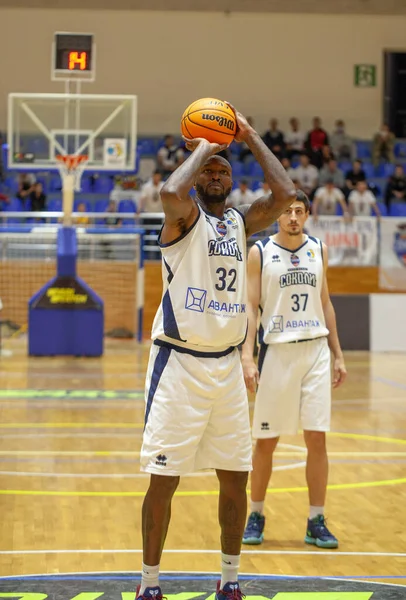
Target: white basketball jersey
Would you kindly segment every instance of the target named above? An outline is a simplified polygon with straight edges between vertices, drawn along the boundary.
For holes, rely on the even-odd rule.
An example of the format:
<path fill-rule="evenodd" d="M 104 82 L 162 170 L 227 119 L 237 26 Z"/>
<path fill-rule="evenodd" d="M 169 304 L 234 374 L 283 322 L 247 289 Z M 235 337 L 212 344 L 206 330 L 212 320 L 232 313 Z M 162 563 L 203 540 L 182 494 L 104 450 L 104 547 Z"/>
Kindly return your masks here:
<path fill-rule="evenodd" d="M 320 240 L 306 235 L 306 241 L 296 250 L 292 251 L 277 244 L 274 240 L 275 236 L 272 236 L 256 243 L 261 253 L 261 262 L 262 266 L 260 307 L 261 313 L 259 342 L 269 344 L 284 343 L 304 339 L 309 339 L 327 336 L 329 332 L 326 327 L 321 298 L 323 279 L 323 252 Z"/>
<path fill-rule="evenodd" d="M 199 214 L 193 226 L 176 241 L 168 244 L 161 244 L 162 258 L 163 296 L 153 324 L 152 339 L 158 339 L 181 346 L 204 352 L 221 351 L 240 344 L 245 338 L 247 327 L 246 298 L 246 245 L 245 224 L 242 215 L 234 209 L 226 210 L 222 219 L 207 213 L 199 205 Z"/>

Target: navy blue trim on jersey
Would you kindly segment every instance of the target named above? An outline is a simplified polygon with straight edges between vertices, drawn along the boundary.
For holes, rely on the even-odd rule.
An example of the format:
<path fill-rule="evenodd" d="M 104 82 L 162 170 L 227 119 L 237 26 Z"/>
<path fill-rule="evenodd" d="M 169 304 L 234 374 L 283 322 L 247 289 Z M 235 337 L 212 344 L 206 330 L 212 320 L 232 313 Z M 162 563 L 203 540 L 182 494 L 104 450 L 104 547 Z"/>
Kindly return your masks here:
<path fill-rule="evenodd" d="M 170 357 L 171 349 L 161 347 L 159 350 L 155 360 L 151 378 L 146 407 L 144 421 L 144 428 L 146 426 L 152 405 L 155 394 L 161 377 Z"/>
<path fill-rule="evenodd" d="M 318 244 L 320 240 L 319 240 L 316 238 L 312 236 L 308 235 L 309 240 L 310 239 L 317 244 Z"/>
<path fill-rule="evenodd" d="M 273 242 L 275 245 L 284 250 L 292 254 L 297 252 L 302 248 L 308 243 L 308 238 L 302 245 L 297 248 L 293 250 L 286 248 L 278 244 L 274 241 Z"/>
<path fill-rule="evenodd" d="M 187 342 L 181 339 L 175 316 L 170 295 L 169 290 L 167 290 L 164 295 L 162 300 L 163 322 L 163 326 L 165 335 L 171 338 L 176 339 L 180 341 Z"/>
<path fill-rule="evenodd" d="M 198 215 L 196 219 L 188 229 L 179 236 L 179 237 L 172 241 L 166 244 L 161 242 L 161 237 L 163 226 L 159 234 L 158 239 L 158 244 L 160 248 L 166 248 L 171 246 L 179 242 L 183 239 L 190 233 L 197 223 L 200 217 L 200 211 L 199 209 Z"/>
<path fill-rule="evenodd" d="M 262 273 L 263 267 L 263 247 L 261 241 L 257 241 L 255 244 L 255 246 L 257 246 L 260 252 L 260 269 Z"/>
<path fill-rule="evenodd" d="M 262 370 L 262 369 L 267 350 L 268 346 L 267 344 L 263 343 L 261 343 L 261 344 L 258 357 L 258 369 L 260 375 Z"/>
<path fill-rule="evenodd" d="M 322 262 L 324 266 L 324 259 L 323 244 L 321 240 L 318 240 L 320 244 L 321 252 Z"/>
<path fill-rule="evenodd" d="M 235 350 L 236 347 L 230 347 L 223 351 L 217 352 L 202 352 L 187 348 L 178 346 L 176 344 L 172 344 L 162 340 L 156 339 L 153 343 L 158 346 L 163 347 L 182 353 L 191 355 L 195 357 L 210 358 L 220 358 L 226 356 Z"/>
<path fill-rule="evenodd" d="M 166 261 L 164 257 L 163 260 L 163 261 L 168 273 L 167 279 L 168 283 L 169 285 L 173 279 L 174 275 L 169 265 Z"/>
<path fill-rule="evenodd" d="M 241 217 L 243 221 L 245 227 L 246 225 L 246 221 L 245 216 L 241 211 L 236 208 L 233 208 L 231 209 L 238 213 Z M 247 206 L 249 206 L 248 204 Z"/>

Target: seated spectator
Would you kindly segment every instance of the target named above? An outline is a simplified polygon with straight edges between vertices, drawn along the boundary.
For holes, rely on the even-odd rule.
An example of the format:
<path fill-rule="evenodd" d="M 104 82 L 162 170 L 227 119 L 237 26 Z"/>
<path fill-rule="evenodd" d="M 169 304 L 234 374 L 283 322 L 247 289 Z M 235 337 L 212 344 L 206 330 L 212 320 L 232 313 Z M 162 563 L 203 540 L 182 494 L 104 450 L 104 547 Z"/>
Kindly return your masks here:
<path fill-rule="evenodd" d="M 266 131 L 263 137 L 263 141 L 267 146 L 279 159 L 283 156 L 285 149 L 285 144 L 284 135 L 278 128 L 278 123 L 277 119 L 271 119 L 270 124 L 270 130 Z"/>
<path fill-rule="evenodd" d="M 296 170 L 291 167 L 291 163 L 289 159 L 290 158 L 285 157 L 283 159 L 282 157 L 281 163 L 288 175 L 291 179 L 295 176 Z"/>
<path fill-rule="evenodd" d="M 104 224 L 109 227 L 113 227 L 120 226 L 122 223 L 122 219 L 116 216 L 107 216 L 104 220 Z M 114 200 L 110 200 L 107 208 L 105 212 L 108 213 L 118 213 L 116 204 Z"/>
<path fill-rule="evenodd" d="M 268 197 L 271 195 L 271 191 L 268 183 L 264 180 L 261 185 L 253 194 L 254 194 L 254 198 L 255 200 Z"/>
<path fill-rule="evenodd" d="M 164 139 L 164 145 L 158 150 L 157 159 L 158 168 L 162 175 L 163 179 L 165 179 L 184 161 L 184 151 L 176 144 L 172 135 L 166 135 Z"/>
<path fill-rule="evenodd" d="M 43 191 L 43 187 L 41 182 L 36 182 L 33 187 L 33 191 L 31 192 L 29 197 L 31 201 L 31 211 L 36 212 L 46 211 L 46 196 Z"/>
<path fill-rule="evenodd" d="M 313 128 L 308 134 L 305 143 L 305 147 L 306 151 L 309 155 L 312 163 L 320 169 L 322 162 L 322 148 L 329 145 L 329 139 L 327 133 L 321 126 L 321 120 L 318 116 L 313 119 Z"/>
<path fill-rule="evenodd" d="M 371 207 L 379 218 L 381 215 L 376 202 L 376 199 L 372 192 L 368 189 L 368 185 L 366 181 L 358 181 L 356 185 L 356 189 L 352 190 L 348 198 L 349 211 L 352 216 L 371 216 Z"/>
<path fill-rule="evenodd" d="M 23 207 L 25 207 L 25 202 L 27 198 L 31 193 L 34 189 L 34 185 L 36 181 L 36 179 L 34 175 L 30 173 L 20 173 L 18 177 L 18 191 L 16 197 L 22 201 Z"/>
<path fill-rule="evenodd" d="M 366 181 L 366 175 L 362 167 L 362 160 L 356 159 L 353 163 L 352 169 L 346 173 L 345 178 L 346 191 L 350 192 L 351 190 L 355 189 L 356 184 L 360 181 Z"/>
<path fill-rule="evenodd" d="M 393 132 L 391 132 L 389 127 L 387 124 L 383 124 L 380 129 L 375 135 L 373 139 L 372 154 L 372 161 L 375 166 L 379 165 L 381 158 L 390 163 L 394 163 L 395 161 L 394 152 L 395 136 Z"/>
<path fill-rule="evenodd" d="M 343 172 L 338 167 L 336 159 L 330 159 L 328 163 L 320 170 L 319 177 L 319 181 L 320 185 L 325 185 L 326 181 L 332 180 L 334 184 L 337 188 L 343 189 L 345 185 L 345 180 Z"/>
<path fill-rule="evenodd" d="M 157 170 L 153 174 L 151 180 L 147 182 L 142 186 L 141 191 L 140 203 L 139 208 L 139 212 L 154 213 L 158 212 L 159 213 L 163 212 L 163 208 L 160 193 L 163 186 L 161 171 Z"/>
<path fill-rule="evenodd" d="M 299 183 L 299 188 L 303 190 L 308 197 L 313 191 L 316 187 L 318 183 L 318 179 L 319 175 L 317 168 L 313 165 L 310 164 L 310 160 L 308 154 L 304 154 L 300 156 L 300 165 L 294 169 L 293 179 Z"/>
<path fill-rule="evenodd" d="M 251 151 L 245 142 L 242 142 L 241 144 L 239 156 L 239 161 L 244 162 L 248 157 L 252 156 L 252 152 Z M 251 117 L 247 117 L 247 120 L 249 124 L 253 127 L 254 127 L 254 119 Z"/>
<path fill-rule="evenodd" d="M 312 206 L 312 212 L 314 220 L 317 221 L 318 215 L 336 215 L 337 204 L 340 204 L 343 210 L 344 215 L 348 217 L 348 209 L 343 192 L 334 185 L 334 179 L 330 179 L 326 181 L 324 186 L 318 188 L 314 195 L 314 198 Z"/>
<path fill-rule="evenodd" d="M 405 201 L 406 197 L 406 178 L 403 167 L 402 165 L 396 165 L 394 174 L 390 177 L 389 177 L 385 193 L 385 204 L 389 207 L 392 201 L 397 202 L 401 201 Z"/>
<path fill-rule="evenodd" d="M 338 161 L 343 160 L 349 160 L 353 161 L 355 158 L 355 148 L 354 144 L 352 140 L 347 134 L 345 130 L 345 125 L 344 121 L 340 119 L 335 122 L 336 128 L 332 134 L 330 140 L 330 144 L 332 151 L 334 155 Z"/>
<path fill-rule="evenodd" d="M 234 208 L 238 208 L 243 205 L 247 205 L 251 204 L 255 199 L 254 193 L 249 189 L 247 181 L 242 179 L 239 183 L 239 187 L 233 190 L 229 196 L 226 203 L 227 208 L 233 207 Z"/>
<path fill-rule="evenodd" d="M 295 155 L 299 155 L 303 153 L 304 149 L 305 134 L 300 128 L 300 124 L 298 118 L 292 117 L 289 122 L 291 129 L 285 136 L 286 152 L 287 157 L 290 159 Z"/>
<path fill-rule="evenodd" d="M 321 154 L 321 168 L 329 162 L 330 160 L 335 158 L 335 157 L 331 150 L 330 146 L 326 145 L 322 147 Z"/>
<path fill-rule="evenodd" d="M 84 216 L 75 217 L 73 220 L 74 224 L 81 225 L 87 225 L 91 222 L 90 221 L 89 217 L 84 214 L 82 215 Z M 82 202 L 80 203 L 79 203 L 75 212 L 80 213 L 86 213 L 86 205 Z"/>
<path fill-rule="evenodd" d="M 1 131 L 0 133 L 0 183 L 4 182 L 5 180 L 5 171 L 3 161 L 3 150 L 2 152 L 3 138 Z"/>

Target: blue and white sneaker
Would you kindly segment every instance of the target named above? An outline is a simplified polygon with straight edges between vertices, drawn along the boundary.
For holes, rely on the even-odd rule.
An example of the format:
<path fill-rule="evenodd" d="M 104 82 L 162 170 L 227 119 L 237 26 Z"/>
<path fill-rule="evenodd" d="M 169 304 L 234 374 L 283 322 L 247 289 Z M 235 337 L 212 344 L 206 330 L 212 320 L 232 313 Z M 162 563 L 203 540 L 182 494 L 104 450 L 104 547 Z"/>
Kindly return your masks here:
<path fill-rule="evenodd" d="M 323 515 L 319 515 L 312 519 L 308 519 L 307 529 L 305 539 L 304 538 L 305 543 L 315 545 L 318 547 L 323 548 L 334 549 L 338 547 L 338 540 L 329 530 L 326 525 L 326 522 Z"/>
<path fill-rule="evenodd" d="M 162 596 L 161 588 L 159 586 L 151 588 L 149 587 L 145 589 L 142 595 L 140 595 L 140 593 L 141 585 L 139 585 L 136 592 L 136 600 L 165 600 L 165 597 Z"/>
<path fill-rule="evenodd" d="M 217 581 L 217 588 L 216 593 L 215 600 L 241 600 L 246 597 L 241 591 L 240 587 L 238 582 L 230 582 L 226 583 L 223 589 L 220 589 L 221 581 Z"/>
<path fill-rule="evenodd" d="M 252 512 L 249 516 L 247 524 L 243 535 L 242 542 L 243 544 L 252 545 L 258 545 L 262 543 L 264 538 L 265 517 L 257 512 Z"/>

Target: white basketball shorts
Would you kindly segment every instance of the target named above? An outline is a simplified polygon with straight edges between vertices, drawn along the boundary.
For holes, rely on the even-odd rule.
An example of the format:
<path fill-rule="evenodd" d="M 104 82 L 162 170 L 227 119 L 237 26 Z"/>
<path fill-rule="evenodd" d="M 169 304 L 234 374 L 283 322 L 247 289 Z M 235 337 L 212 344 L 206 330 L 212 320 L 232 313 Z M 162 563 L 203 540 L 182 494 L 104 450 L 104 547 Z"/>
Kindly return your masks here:
<path fill-rule="evenodd" d="M 190 354 L 184 348 L 180 349 L 167 344 L 159 346 L 152 343 L 146 379 L 146 392 L 145 427 L 141 452 L 141 470 L 149 473 L 172 476 L 179 476 L 199 470 L 211 468 L 232 471 L 250 471 L 252 448 L 248 402 L 238 349 L 234 349 L 228 354 L 217 358 Z"/>
<path fill-rule="evenodd" d="M 262 439 L 278 437 L 283 434 L 296 434 L 300 425 L 303 430 L 316 431 L 329 431 L 331 416 L 331 386 L 330 353 L 326 336 L 312 340 L 295 343 L 273 344 L 261 347 L 259 363 L 262 362 L 261 372 L 256 396 L 253 423 L 253 437 Z"/>

